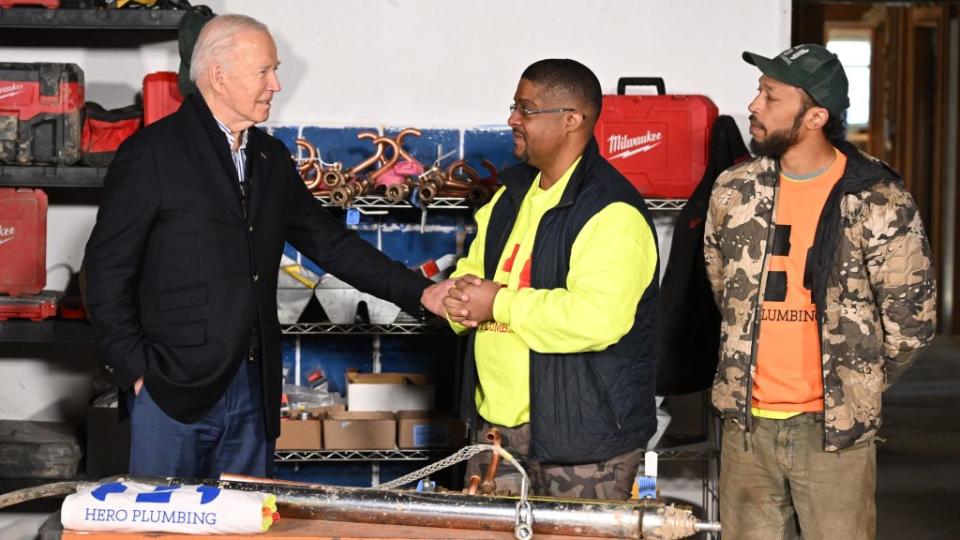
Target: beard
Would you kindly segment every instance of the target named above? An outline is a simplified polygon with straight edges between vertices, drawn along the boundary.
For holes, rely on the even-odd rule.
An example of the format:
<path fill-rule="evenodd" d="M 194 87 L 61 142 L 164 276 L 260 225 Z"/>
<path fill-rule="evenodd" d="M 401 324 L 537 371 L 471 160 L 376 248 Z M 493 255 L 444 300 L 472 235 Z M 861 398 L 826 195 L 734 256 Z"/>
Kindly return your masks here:
<path fill-rule="evenodd" d="M 793 126 L 789 129 L 784 129 L 771 132 L 762 141 L 752 137 L 749 146 L 753 155 L 772 158 L 780 158 L 788 150 L 799 141 L 800 126 L 801 126 L 806 109 L 803 109 L 795 118 Z M 756 120 L 755 116 L 751 114 L 750 118 L 751 124 L 756 124 L 766 131 Z"/>
<path fill-rule="evenodd" d="M 529 155 L 527 143 L 525 136 L 520 144 L 515 141 L 513 151 L 514 156 L 522 163 L 528 163 L 529 159 Z"/>

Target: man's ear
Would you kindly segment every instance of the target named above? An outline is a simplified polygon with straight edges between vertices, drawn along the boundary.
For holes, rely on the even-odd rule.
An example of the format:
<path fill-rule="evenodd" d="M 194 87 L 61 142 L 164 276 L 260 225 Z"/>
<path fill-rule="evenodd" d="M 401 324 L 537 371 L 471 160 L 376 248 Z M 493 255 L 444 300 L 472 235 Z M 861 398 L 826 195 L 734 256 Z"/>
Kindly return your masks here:
<path fill-rule="evenodd" d="M 826 124 L 829 119 L 829 111 L 822 107 L 813 107 L 808 110 L 806 124 L 807 128 L 814 131 L 820 130 Z"/>
<path fill-rule="evenodd" d="M 585 121 L 584 113 L 577 111 L 569 112 L 564 114 L 564 127 L 567 132 L 574 132 L 579 130 Z"/>
<path fill-rule="evenodd" d="M 224 71 L 223 67 L 220 63 L 212 62 L 207 67 L 207 72 L 211 86 L 217 93 L 224 93 L 225 88 Z"/>

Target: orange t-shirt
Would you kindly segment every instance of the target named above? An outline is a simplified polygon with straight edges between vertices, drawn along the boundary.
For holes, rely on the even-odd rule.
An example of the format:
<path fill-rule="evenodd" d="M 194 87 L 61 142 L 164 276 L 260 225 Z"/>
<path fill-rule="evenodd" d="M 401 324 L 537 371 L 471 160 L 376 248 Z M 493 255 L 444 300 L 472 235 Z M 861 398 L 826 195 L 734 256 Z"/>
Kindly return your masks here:
<path fill-rule="evenodd" d="M 846 156 L 837 150 L 835 160 L 826 171 L 810 179 L 798 180 L 781 175 L 776 214 L 776 227 L 774 244 L 768 256 L 768 276 L 764 293 L 757 351 L 757 366 L 753 383 L 752 406 L 762 410 L 785 412 L 815 412 L 823 410 L 822 364 L 815 308 L 810 290 L 804 287 L 803 280 L 807 254 L 812 245 L 821 211 L 831 190 L 842 175 L 846 164 Z"/>

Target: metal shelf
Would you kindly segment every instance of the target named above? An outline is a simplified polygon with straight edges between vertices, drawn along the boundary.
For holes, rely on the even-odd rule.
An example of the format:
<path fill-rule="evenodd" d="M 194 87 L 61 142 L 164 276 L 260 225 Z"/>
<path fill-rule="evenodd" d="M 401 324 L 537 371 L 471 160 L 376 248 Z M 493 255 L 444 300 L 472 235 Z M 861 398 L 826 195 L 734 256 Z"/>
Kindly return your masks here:
<path fill-rule="evenodd" d="M 415 450 L 404 450 L 392 449 L 390 450 L 311 450 L 289 451 L 276 451 L 273 458 L 276 463 L 330 462 L 355 461 L 426 461 L 438 454 L 450 453 L 442 450 L 431 449 Z"/>
<path fill-rule="evenodd" d="M 103 178 L 107 171 L 106 167 L 64 166 L 47 165 L 0 165 L 0 186 L 23 187 L 72 187 L 98 188 L 103 186 Z"/>
<path fill-rule="evenodd" d="M 374 196 L 356 197 L 348 208 L 356 208 L 360 210 L 403 209 L 421 209 L 421 208 L 407 201 L 390 201 L 384 197 Z M 447 209 L 468 210 L 472 208 L 463 198 L 449 197 L 439 197 L 425 207 L 428 209 Z M 332 202 L 329 195 L 323 194 L 316 197 L 324 206 L 337 207 L 341 206 Z"/>
<path fill-rule="evenodd" d="M 306 322 L 286 325 L 281 325 L 282 334 L 287 335 L 410 335 L 433 334 L 449 334 L 449 328 L 416 322 L 396 322 L 388 324 L 359 323 L 349 324 L 340 324 L 329 322 L 312 323 Z"/>
<path fill-rule="evenodd" d="M 658 453 L 658 459 L 664 461 L 687 461 L 708 460 L 717 458 L 719 454 L 718 450 L 713 444 L 708 441 L 704 441 L 685 445 L 662 448 L 654 448 L 653 450 Z"/>
<path fill-rule="evenodd" d="M 14 320 L 0 321 L 0 342 L 41 343 L 95 343 L 92 325 L 85 321 L 58 320 L 52 319 L 42 321 Z"/>
<path fill-rule="evenodd" d="M 688 199 L 645 199 L 648 209 L 652 211 L 678 211 L 682 209 L 686 203 Z"/>
<path fill-rule="evenodd" d="M 181 10 L 135 9 L 55 9 L 24 7 L 0 8 L 0 28 L 39 29 L 82 29 L 105 30 L 128 30 L 135 29 L 176 31 L 185 12 Z"/>

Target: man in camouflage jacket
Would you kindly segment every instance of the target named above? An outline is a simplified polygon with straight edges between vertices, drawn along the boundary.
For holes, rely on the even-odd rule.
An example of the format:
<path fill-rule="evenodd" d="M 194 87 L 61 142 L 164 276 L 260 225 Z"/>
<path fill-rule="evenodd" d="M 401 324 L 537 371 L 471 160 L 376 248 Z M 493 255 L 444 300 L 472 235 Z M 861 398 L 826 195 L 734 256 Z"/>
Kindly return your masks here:
<path fill-rule="evenodd" d="M 721 517 L 725 538 L 794 538 L 794 511 L 804 538 L 872 538 L 875 533 L 875 438 L 881 423 L 881 393 L 896 381 L 931 341 L 935 331 L 935 285 L 929 247 L 917 209 L 896 171 L 834 135 L 843 132 L 843 112 L 848 106 L 846 77 L 837 57 L 818 45 L 800 45 L 769 59 L 747 52 L 743 58 L 763 71 L 758 96 L 751 105 L 751 146 L 759 156 L 721 173 L 713 189 L 705 233 L 705 257 L 709 279 L 722 315 L 721 343 L 711 402 L 725 419 L 721 473 Z M 769 260 L 775 253 L 778 199 L 789 156 L 796 159 L 802 146 L 818 149 L 834 146 L 847 162 L 821 209 L 809 208 L 813 217 L 820 213 L 803 272 L 803 286 L 812 294 L 821 365 L 822 410 L 776 420 L 758 419 L 753 395 L 762 309 L 770 275 Z M 783 103 L 793 99 L 793 91 L 803 101 L 792 128 L 775 144 L 765 123 Z M 806 442 L 793 432 L 808 423 Z M 869 450 L 853 462 L 847 461 L 860 449 Z M 762 440 L 765 430 L 772 436 L 768 444 Z"/>

